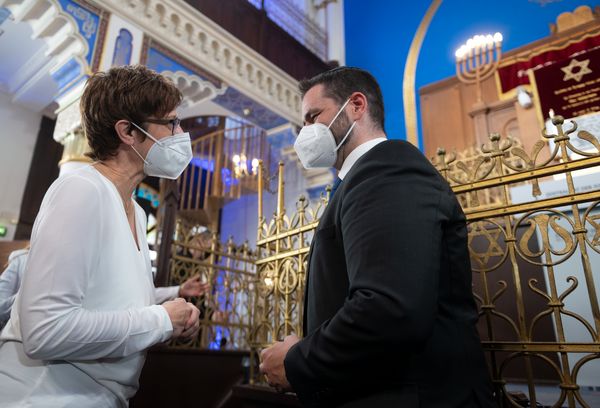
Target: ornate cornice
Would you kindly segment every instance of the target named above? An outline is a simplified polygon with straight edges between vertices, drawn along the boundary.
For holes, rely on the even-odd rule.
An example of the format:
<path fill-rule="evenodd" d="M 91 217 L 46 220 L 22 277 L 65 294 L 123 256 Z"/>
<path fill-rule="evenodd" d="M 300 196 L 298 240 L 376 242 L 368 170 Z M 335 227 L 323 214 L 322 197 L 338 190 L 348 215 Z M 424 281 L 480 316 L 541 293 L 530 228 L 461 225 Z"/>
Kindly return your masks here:
<path fill-rule="evenodd" d="M 297 86 L 297 81 L 287 74 L 194 8 L 183 1 L 171 0 L 93 0 L 96 5 L 125 18 L 137 25 L 155 40 L 179 54 L 187 57 L 194 63 L 201 66 L 223 80 L 226 84 L 234 87 L 291 122 L 299 124 L 300 116 L 301 98 Z"/>
<path fill-rule="evenodd" d="M 188 108 L 209 100 L 213 99 L 217 96 L 225 93 L 228 88 L 224 85 L 218 88 L 211 82 L 203 79 L 196 75 L 191 75 L 181 71 L 173 72 L 169 71 L 165 71 L 161 73 L 166 77 L 171 79 L 182 93 L 184 98 L 181 107 L 184 108 Z"/>

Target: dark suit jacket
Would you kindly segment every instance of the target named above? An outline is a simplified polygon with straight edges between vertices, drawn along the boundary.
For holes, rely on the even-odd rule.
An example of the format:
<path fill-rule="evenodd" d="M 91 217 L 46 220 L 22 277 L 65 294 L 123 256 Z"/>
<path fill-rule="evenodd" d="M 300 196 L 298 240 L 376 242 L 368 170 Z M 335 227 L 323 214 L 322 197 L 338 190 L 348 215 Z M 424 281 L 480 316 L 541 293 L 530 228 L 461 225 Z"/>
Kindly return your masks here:
<path fill-rule="evenodd" d="M 445 407 L 494 406 L 491 386 L 476 326 L 478 317 L 472 291 L 465 217 L 449 185 L 417 149 L 404 141 L 386 141 L 375 146 L 357 161 L 338 188 L 320 221 L 310 250 L 305 302 L 304 338 L 289 350 L 285 360 L 286 376 L 305 406 L 326 407 Z"/>

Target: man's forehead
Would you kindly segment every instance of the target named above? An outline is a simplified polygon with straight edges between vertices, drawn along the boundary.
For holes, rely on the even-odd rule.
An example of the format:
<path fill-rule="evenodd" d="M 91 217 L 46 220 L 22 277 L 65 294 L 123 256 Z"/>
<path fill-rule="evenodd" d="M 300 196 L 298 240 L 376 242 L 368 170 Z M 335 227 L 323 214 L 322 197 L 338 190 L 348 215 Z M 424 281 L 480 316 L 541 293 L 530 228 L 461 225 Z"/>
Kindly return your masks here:
<path fill-rule="evenodd" d="M 302 114 L 304 115 L 311 110 L 320 108 L 321 107 L 328 103 L 331 98 L 326 97 L 324 94 L 324 87 L 322 84 L 318 84 L 308 90 L 304 96 L 302 102 Z"/>

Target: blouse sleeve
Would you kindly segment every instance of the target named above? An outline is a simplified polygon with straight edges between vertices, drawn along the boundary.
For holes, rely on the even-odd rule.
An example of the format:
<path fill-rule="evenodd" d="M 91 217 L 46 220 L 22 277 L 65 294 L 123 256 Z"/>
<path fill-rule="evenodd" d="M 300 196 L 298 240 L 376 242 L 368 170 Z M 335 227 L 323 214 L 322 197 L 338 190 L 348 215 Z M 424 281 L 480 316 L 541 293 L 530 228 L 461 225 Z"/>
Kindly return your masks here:
<path fill-rule="evenodd" d="M 21 292 L 17 302 L 22 340 L 25 352 L 30 358 L 46 360 L 60 359 L 89 360 L 127 356 L 145 349 L 154 344 L 168 340 L 172 333 L 172 327 L 168 314 L 162 306 L 156 305 L 126 310 L 104 311 L 87 310 L 82 307 L 89 278 L 95 271 L 100 255 L 97 249 L 100 243 L 102 224 L 111 220 L 103 220 L 100 209 L 103 201 L 99 190 L 91 181 L 79 176 L 70 176 L 56 182 L 47 193 L 33 228 L 30 253 L 25 272 Z"/>
<path fill-rule="evenodd" d="M 171 286 L 167 287 L 155 287 L 155 295 L 156 303 L 161 304 L 167 301 L 172 300 L 178 297 L 179 291 L 180 286 Z"/>
<path fill-rule="evenodd" d="M 12 259 L 2 274 L 0 274 L 0 322 L 8 321 L 16 294 L 18 292 L 20 284 L 22 270 L 24 263 L 24 258 L 27 256 L 18 256 Z"/>

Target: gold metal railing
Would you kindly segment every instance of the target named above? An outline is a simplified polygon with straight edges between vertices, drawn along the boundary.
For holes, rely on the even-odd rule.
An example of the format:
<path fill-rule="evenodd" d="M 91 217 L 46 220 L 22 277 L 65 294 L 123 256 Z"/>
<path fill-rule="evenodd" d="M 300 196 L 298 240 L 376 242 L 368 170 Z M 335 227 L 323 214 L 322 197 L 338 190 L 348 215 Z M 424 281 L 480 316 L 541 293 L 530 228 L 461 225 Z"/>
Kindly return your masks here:
<path fill-rule="evenodd" d="M 499 399 L 503 406 L 520 407 L 510 392 L 516 383 L 523 383 L 533 407 L 540 398 L 549 406 L 590 407 L 580 387 L 600 385 L 593 372 L 600 372 L 600 174 L 580 177 L 573 172 L 600 168 L 600 142 L 586 131 L 577 131 L 576 126 L 564 127 L 562 118 L 556 117 L 557 134 L 544 135 L 529 154 L 515 142 L 493 134 L 478 156 L 460 161 L 441 150 L 435 163 L 441 174 L 447 179 L 463 206 L 468 225 L 468 242 L 473 273 L 473 290 L 480 313 L 479 330 Z M 225 310 L 240 310 L 236 318 L 235 338 L 247 341 L 232 341 L 231 347 L 250 348 L 255 358 L 260 349 L 292 333 L 301 335 L 305 273 L 311 240 L 329 198 L 327 192 L 313 207 L 302 197 L 298 202 L 295 212 L 289 216 L 285 212 L 283 165 L 279 163 L 277 205 L 273 218 L 264 217 L 262 201 L 263 181 L 262 162 L 257 180 L 259 194 L 257 248 L 255 254 L 244 248 L 242 257 L 233 250 L 214 250 L 206 260 L 197 262 L 174 252 L 172 271 L 175 284 L 193 274 L 194 268 L 204 268 L 202 273 L 212 282 L 221 270 L 231 273 L 229 287 L 238 306 L 226 306 Z M 206 337 L 192 345 L 206 347 L 216 340 L 211 334 L 217 325 L 206 313 L 204 319 Z M 586 141 L 591 149 L 581 152 L 570 143 L 573 137 Z M 538 385 L 550 385 L 553 394 L 540 397 Z M 222 267 L 222 261 L 227 258 L 249 266 Z M 218 310 L 215 295 L 205 300 L 208 310 Z M 544 152 L 548 140 L 555 141 L 552 152 Z M 185 248 L 190 242 L 180 238 L 175 247 Z M 254 370 L 250 380 L 260 382 L 260 376 Z M 188 236 L 190 229 L 182 224 L 181 231 L 189 231 L 177 236 Z M 547 190 L 557 184 L 563 186 L 555 191 Z M 580 184 L 585 177 L 592 185 Z"/>
<path fill-rule="evenodd" d="M 254 304 L 255 292 L 254 288 L 256 256 L 247 244 L 237 247 L 231 238 L 225 243 L 220 242 L 218 237 L 215 233 L 205 240 L 199 241 L 198 224 L 180 218 L 177 223 L 176 238 L 173 243 L 170 270 L 169 285 L 179 285 L 192 276 L 199 274 L 202 282 L 210 282 L 210 290 L 202 296 L 192 299 L 200 311 L 200 332 L 198 337 L 187 342 L 172 342 L 174 347 L 228 350 L 250 350 L 249 342 L 252 325 L 252 309 L 247 306 Z"/>
<path fill-rule="evenodd" d="M 329 199 L 330 189 L 319 200 L 313 208 L 309 204 L 305 197 L 300 197 L 296 206 L 296 212 L 290 216 L 286 214 L 284 206 L 284 194 L 283 163 L 279 163 L 276 213 L 268 220 L 263 213 L 263 167 L 261 162 L 259 167 L 257 255 L 257 274 L 256 285 L 257 293 L 253 309 L 253 328 L 251 342 L 254 361 L 258 359 L 257 354 L 263 348 L 293 333 L 302 337 L 302 328 L 305 281 L 307 258 L 311 241 L 319 219 Z M 260 381 L 260 377 L 253 371 L 255 366 L 251 365 L 250 382 Z"/>
<path fill-rule="evenodd" d="M 246 191 L 256 192 L 258 184 L 256 174 L 253 175 L 251 162 L 253 158 L 265 160 L 269 159 L 269 146 L 266 140 L 266 134 L 264 130 L 250 125 L 243 125 L 238 127 L 215 131 L 192 141 L 193 160 L 178 180 L 180 194 L 179 211 L 186 212 L 202 210 L 212 206 L 212 210 L 218 210 L 226 202 L 238 198 Z M 247 169 L 247 173 L 239 173 L 233 160 L 236 155 L 242 155 L 248 159 L 242 166 Z M 201 221 L 208 221 L 200 218 Z"/>
<path fill-rule="evenodd" d="M 437 157 L 431 158 L 431 161 L 438 164 L 441 172 L 448 181 L 456 185 L 460 185 L 466 183 L 473 178 L 485 178 L 486 172 L 490 172 L 490 166 L 486 165 L 489 159 L 482 155 L 481 150 L 474 146 L 472 146 L 462 151 L 447 154 L 444 148 L 438 148 Z M 478 191 L 476 195 L 472 194 L 468 194 L 457 196 L 463 208 L 491 206 L 495 204 L 497 205 L 501 203 L 500 192 L 491 188 L 486 188 Z M 506 166 L 504 170 L 505 175 L 513 174 L 522 170 L 525 166 L 523 159 L 516 155 L 511 155 L 504 158 L 511 167 Z M 509 137 L 507 140 L 513 150 L 523 150 L 522 144 L 518 138 Z M 448 167 L 448 165 L 455 162 L 455 166 Z"/>
<path fill-rule="evenodd" d="M 446 178 L 461 201 L 472 204 L 464 208 L 469 230 L 469 246 L 473 271 L 474 295 L 479 304 L 481 341 L 488 356 L 495 386 L 505 405 L 517 407 L 521 406 L 511 397 L 509 382 L 523 381 L 527 387 L 531 406 L 536 406 L 538 384 L 554 385 L 556 389 L 551 406 L 590 406 L 580 392 L 580 385 L 599 386 L 598 377 L 590 378 L 589 372 L 600 372 L 600 310 L 598 302 L 600 269 L 600 171 L 597 185 L 578 191 L 573 171 L 600 167 L 600 142 L 586 131 L 580 131 L 576 136 L 588 143 L 591 149 L 585 152 L 576 149 L 570 141 L 576 130 L 576 124 L 565 130 L 563 119 L 557 116 L 553 121 L 559 132 L 553 135 L 542 134 L 545 140 L 555 140 L 554 148 L 547 159 L 538 161 L 545 142 L 539 141 L 529 156 L 520 148 L 512 148 L 511 141 L 492 134 L 489 145 L 483 146 L 480 160 L 468 166 L 461 162 L 446 158 L 443 149 L 439 153 L 437 167 Z M 550 180 L 563 186 L 554 195 L 543 197 Z M 494 202 L 480 203 L 479 195 L 490 189 L 495 191 Z M 519 199 L 514 187 L 524 183 Z M 509 160 L 515 157 L 522 159 L 518 167 Z M 572 153 L 578 153 L 583 158 L 572 160 Z M 580 378 L 586 369 L 588 374 L 586 379 Z"/>

